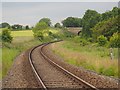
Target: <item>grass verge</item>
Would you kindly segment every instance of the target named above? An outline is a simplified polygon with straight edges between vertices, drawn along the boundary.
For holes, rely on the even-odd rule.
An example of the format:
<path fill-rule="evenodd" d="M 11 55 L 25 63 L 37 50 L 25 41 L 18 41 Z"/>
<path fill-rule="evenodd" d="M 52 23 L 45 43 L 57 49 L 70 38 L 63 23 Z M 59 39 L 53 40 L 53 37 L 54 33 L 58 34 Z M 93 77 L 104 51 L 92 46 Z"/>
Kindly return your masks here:
<path fill-rule="evenodd" d="M 114 60 L 110 60 L 109 49 L 104 47 L 98 47 L 90 45 L 85 46 L 81 46 L 77 43 L 75 43 L 72 41 L 63 41 L 65 42 L 61 42 L 54 44 L 53 44 L 51 48 L 52 48 L 53 52 L 59 55 L 64 58 L 64 59 L 67 63 L 82 67 L 86 68 L 84 69 L 92 70 L 100 74 L 108 76 L 118 77 L 118 49 L 114 49 Z"/>
<path fill-rule="evenodd" d="M 13 61 L 17 55 L 18 55 L 22 52 L 32 47 L 41 43 L 40 41 L 34 39 L 26 42 L 19 43 L 16 43 L 12 44 L 14 43 L 10 44 L 5 44 L 5 47 L 2 48 L 2 77 L 3 79 L 12 65 L 13 63 Z M 21 39 L 23 39 L 22 37 Z"/>

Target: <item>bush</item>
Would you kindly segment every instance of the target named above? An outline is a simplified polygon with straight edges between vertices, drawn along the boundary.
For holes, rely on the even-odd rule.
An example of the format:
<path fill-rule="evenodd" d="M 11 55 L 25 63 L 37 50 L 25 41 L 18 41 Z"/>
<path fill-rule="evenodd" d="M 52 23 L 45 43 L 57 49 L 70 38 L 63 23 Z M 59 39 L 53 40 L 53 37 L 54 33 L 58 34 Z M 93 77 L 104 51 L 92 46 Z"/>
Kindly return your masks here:
<path fill-rule="evenodd" d="M 120 39 L 118 35 L 118 33 L 114 33 L 112 37 L 110 39 L 110 47 L 115 48 L 116 48 L 120 47 Z"/>
<path fill-rule="evenodd" d="M 33 27 L 33 32 L 36 33 L 38 31 L 42 31 L 47 29 L 48 27 L 48 25 L 44 22 L 39 22 L 39 24 L 38 22 L 34 28 Z"/>
<path fill-rule="evenodd" d="M 78 36 L 74 37 L 73 41 L 76 43 L 80 43 L 81 46 L 84 46 L 89 44 L 89 43 L 86 39 L 79 37 L 81 36 Z"/>
<path fill-rule="evenodd" d="M 80 45 L 84 46 L 89 44 L 89 42 L 85 39 L 80 39 Z"/>
<path fill-rule="evenodd" d="M 48 25 L 44 22 L 39 22 L 39 24 L 38 22 L 34 28 L 33 27 L 34 37 L 39 39 L 40 41 L 44 39 L 44 35 L 43 35 L 46 30 L 48 29 Z"/>
<path fill-rule="evenodd" d="M 102 35 L 97 38 L 98 43 L 100 46 L 104 46 L 107 42 L 107 38 Z"/>
<path fill-rule="evenodd" d="M 44 39 L 43 33 L 40 31 L 36 32 L 38 33 L 34 33 L 34 37 L 40 40 L 40 41 Z"/>
<path fill-rule="evenodd" d="M 74 36 L 73 33 L 69 32 L 64 30 L 64 36 L 66 37 L 70 37 L 70 38 Z"/>
<path fill-rule="evenodd" d="M 4 29 L 2 32 L 2 41 L 5 42 L 11 43 L 13 38 L 10 34 L 11 34 L 10 30 L 8 29 Z"/>

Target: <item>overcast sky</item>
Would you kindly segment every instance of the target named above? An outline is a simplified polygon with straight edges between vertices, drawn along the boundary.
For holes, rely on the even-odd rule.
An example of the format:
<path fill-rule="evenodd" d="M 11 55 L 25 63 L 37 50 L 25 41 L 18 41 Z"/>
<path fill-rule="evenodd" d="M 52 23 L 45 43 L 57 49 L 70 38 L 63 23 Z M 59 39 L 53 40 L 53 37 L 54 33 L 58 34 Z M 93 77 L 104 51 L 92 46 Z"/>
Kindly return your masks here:
<path fill-rule="evenodd" d="M 103 13 L 104 12 L 112 9 L 113 7 L 118 6 L 118 3 L 116 2 L 75 2 L 77 3 L 73 2 L 55 2 L 57 3 L 53 2 L 2 2 L 2 22 L 7 22 L 11 24 L 16 24 L 31 25 L 31 26 L 36 24 L 41 18 L 46 17 L 50 18 L 53 24 L 57 22 L 60 22 L 67 17 L 71 17 L 69 16 L 76 17 L 83 17 L 84 14 L 87 9 L 90 9 L 98 11 L 99 13 Z"/>

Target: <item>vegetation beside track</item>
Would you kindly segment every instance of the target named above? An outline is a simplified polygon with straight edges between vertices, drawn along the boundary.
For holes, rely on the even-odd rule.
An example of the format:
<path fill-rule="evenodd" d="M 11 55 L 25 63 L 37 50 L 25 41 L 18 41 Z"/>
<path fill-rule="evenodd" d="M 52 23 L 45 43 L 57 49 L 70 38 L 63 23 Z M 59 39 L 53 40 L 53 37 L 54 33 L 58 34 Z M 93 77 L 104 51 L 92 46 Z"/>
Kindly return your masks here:
<path fill-rule="evenodd" d="M 61 42 L 54 44 L 53 43 L 52 49 L 55 54 L 60 55 L 63 59 L 64 57 L 65 62 L 66 62 L 73 65 L 85 68 L 86 69 L 91 70 L 103 75 L 109 76 L 118 77 L 118 49 L 116 48 L 115 47 L 113 51 L 114 53 L 114 60 L 111 60 L 110 57 L 110 53 L 109 48 L 101 47 L 99 47 L 93 44 L 84 46 L 80 46 L 80 43 L 75 43 L 74 40 L 66 40 L 68 41 Z"/>
<path fill-rule="evenodd" d="M 48 35 L 44 33 L 45 39 L 41 41 L 38 41 L 40 40 L 34 38 L 33 33 L 31 30 L 25 30 L 21 31 L 11 31 L 11 35 L 13 38 L 13 39 L 12 43 L 3 43 L 2 52 L 2 62 L 1 60 L 2 64 L 2 71 L 0 75 L 2 76 L 2 78 L 6 76 L 4 75 L 6 75 L 8 71 L 11 67 L 13 64 L 13 62 L 16 57 L 17 56 L 22 52 L 32 47 L 42 43 L 45 42 L 52 41 L 53 39 L 48 36 Z M 55 29 L 51 28 L 48 30 L 54 34 L 58 34 L 60 30 L 61 29 Z"/>

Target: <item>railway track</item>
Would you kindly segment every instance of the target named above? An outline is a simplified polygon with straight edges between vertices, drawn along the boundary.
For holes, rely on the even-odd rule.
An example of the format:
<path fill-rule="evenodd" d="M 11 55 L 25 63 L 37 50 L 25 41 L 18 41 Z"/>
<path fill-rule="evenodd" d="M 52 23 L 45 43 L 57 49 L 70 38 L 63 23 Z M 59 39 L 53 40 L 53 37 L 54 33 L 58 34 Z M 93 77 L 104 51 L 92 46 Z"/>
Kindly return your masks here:
<path fill-rule="evenodd" d="M 47 57 L 43 51 L 43 48 L 48 45 L 52 43 L 56 43 L 55 42 L 51 42 L 49 43 L 45 43 L 35 47 L 30 51 L 29 56 L 29 60 L 34 73 L 39 84 L 41 89 L 47 90 L 52 89 L 57 90 L 55 89 L 59 88 L 57 89 L 62 88 L 61 90 L 71 89 L 75 90 L 79 90 L 80 88 L 84 88 L 90 90 L 99 90 L 96 87 L 90 84 L 73 74 L 62 67 L 56 63 L 51 60 L 51 59 Z"/>

